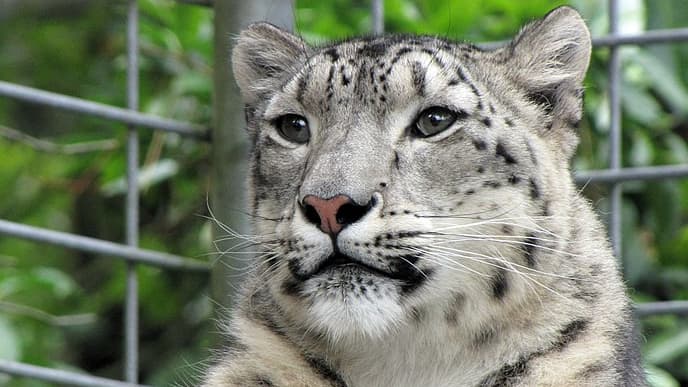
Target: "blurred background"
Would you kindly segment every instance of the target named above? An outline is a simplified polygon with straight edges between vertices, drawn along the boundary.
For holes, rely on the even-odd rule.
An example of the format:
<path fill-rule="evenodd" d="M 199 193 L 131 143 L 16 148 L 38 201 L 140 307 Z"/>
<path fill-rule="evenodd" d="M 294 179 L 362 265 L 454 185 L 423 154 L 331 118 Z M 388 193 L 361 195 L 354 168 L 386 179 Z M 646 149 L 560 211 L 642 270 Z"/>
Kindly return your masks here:
<path fill-rule="evenodd" d="M 0 219 L 117 242 L 124 241 L 126 125 L 0 97 Z M 0 358 L 54 368 L 79 371 L 118 379 L 122 373 L 122 328 L 126 267 L 121 261 L 0 235 Z M 126 106 L 126 1 L 108 0 L 0 0 L 0 80 L 122 107 Z M 227 62 L 213 64 L 213 8 L 168 0 L 140 0 L 140 107 L 142 112 L 207 125 L 212 122 L 213 72 L 216 65 L 229 68 L 229 35 L 227 39 Z M 213 263 L 217 257 L 207 203 L 212 164 L 210 143 L 163 132 L 141 130 L 140 246 Z M 621 48 L 622 165 L 631 167 L 688 163 L 688 41 Z M 139 277 L 141 382 L 154 385 L 193 385 L 217 339 L 213 311 L 215 307 L 207 274 L 167 270 L 141 265 L 136 268 Z M 688 179 L 623 183 L 622 218 L 622 257 L 624 274 L 635 301 L 688 300 Z M 384 11 L 385 31 L 431 34 L 478 42 L 502 41 L 514 35 L 523 23 L 540 17 L 559 4 L 571 4 L 583 14 L 594 36 L 605 36 L 609 27 L 606 1 L 486 0 L 481 1 L 385 0 Z M 642 318 L 643 354 L 654 386 L 688 386 L 688 321 L 685 316 L 665 315 Z M 585 118 L 581 126 L 581 144 L 573 166 L 576 171 L 606 168 L 609 164 L 608 48 L 597 48 L 586 81 Z M 294 13 L 296 30 L 312 43 L 371 33 L 371 2 L 367 0 L 296 0 Z M 688 27 L 688 3 L 684 0 L 623 0 L 620 10 L 620 32 L 634 34 L 649 30 Z M 588 183 L 583 189 L 605 218 L 609 211 L 607 186 Z M 0 374 L 0 386 L 47 386 L 52 384 Z"/>

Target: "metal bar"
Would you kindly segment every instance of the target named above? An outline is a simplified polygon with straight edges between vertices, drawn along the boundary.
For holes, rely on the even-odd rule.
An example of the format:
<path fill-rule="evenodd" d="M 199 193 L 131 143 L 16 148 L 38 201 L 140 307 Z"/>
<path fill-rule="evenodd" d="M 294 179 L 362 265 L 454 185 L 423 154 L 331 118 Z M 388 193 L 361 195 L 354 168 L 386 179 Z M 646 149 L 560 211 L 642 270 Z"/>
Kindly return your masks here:
<path fill-rule="evenodd" d="M 592 45 L 596 48 L 629 45 L 638 45 L 661 44 L 688 41 L 688 28 L 676 28 L 670 29 L 651 30 L 645 31 L 639 34 L 624 34 L 622 35 L 611 33 L 604 36 L 592 37 Z M 511 41 L 503 40 L 501 41 L 495 41 L 478 43 L 478 46 L 484 49 L 496 49 L 506 45 Z"/>
<path fill-rule="evenodd" d="M 649 30 L 639 34 L 616 35 L 615 33 L 611 33 L 606 36 L 592 38 L 594 46 L 598 47 L 628 45 L 640 45 L 662 43 L 668 43 L 684 41 L 688 40 L 688 28 L 679 28 L 675 29 Z"/>
<path fill-rule="evenodd" d="M 636 305 L 635 310 L 636 315 L 640 317 L 645 317 L 655 315 L 667 314 L 684 315 L 688 315 L 688 301 L 666 301 L 662 302 L 649 302 Z"/>
<path fill-rule="evenodd" d="M 610 170 L 618 172 L 621 167 L 621 161 L 622 157 L 621 150 L 621 67 L 620 48 L 613 45 L 610 49 L 610 57 L 608 66 L 609 88 L 610 132 L 609 134 Z M 621 217 L 622 205 L 622 185 L 613 183 L 611 185 L 609 201 L 610 205 L 609 224 L 609 235 L 615 255 L 620 258 L 622 253 Z M 609 12 L 610 34 L 617 34 L 619 27 L 619 4 L 617 0 L 609 0 Z"/>
<path fill-rule="evenodd" d="M 202 6 L 211 7 L 215 4 L 213 0 L 176 0 L 177 2 L 185 4 Z"/>
<path fill-rule="evenodd" d="M 206 272 L 210 270 L 210 264 L 170 254 L 137 248 L 98 239 L 45 229 L 4 220 L 0 220 L 0 234 L 8 235 L 22 239 L 61 246 L 72 249 L 121 258 L 130 261 L 164 268 Z"/>
<path fill-rule="evenodd" d="M 41 104 L 65 110 L 81 113 L 138 126 L 172 132 L 205 140 L 209 139 L 209 129 L 201 125 L 162 118 L 100 103 L 28 87 L 0 81 L 0 95 L 28 102 Z"/>
<path fill-rule="evenodd" d="M 139 322 L 138 307 L 138 281 L 136 263 L 128 261 L 126 271 L 126 286 L 124 320 L 124 377 L 127 382 L 138 383 L 138 326 Z M 130 124 L 128 133 L 127 150 L 127 183 L 125 224 L 126 244 L 134 248 L 138 246 L 139 238 L 139 194 L 138 183 L 139 143 L 138 132 L 134 126 Z M 139 95 L 138 30 L 139 16 L 137 0 L 129 0 L 127 20 L 127 105 L 130 110 L 135 111 L 139 109 Z"/>
<path fill-rule="evenodd" d="M 676 178 L 688 177 L 688 165 L 668 165 L 666 166 L 654 166 L 644 167 L 624 168 L 616 170 L 607 169 L 603 170 L 598 170 L 580 171 L 574 173 L 576 183 L 581 185 L 591 183 L 602 183 L 613 184 L 627 181 L 650 180 L 656 180 Z"/>
<path fill-rule="evenodd" d="M 82 387 L 146 387 L 142 385 L 122 382 L 109 379 L 71 372 L 21 363 L 0 359 L 0 373 L 17 376 L 30 378 L 66 385 Z"/>
<path fill-rule="evenodd" d="M 384 33 L 384 7 L 383 0 L 372 0 L 371 8 L 372 28 L 372 32 L 377 35 Z"/>

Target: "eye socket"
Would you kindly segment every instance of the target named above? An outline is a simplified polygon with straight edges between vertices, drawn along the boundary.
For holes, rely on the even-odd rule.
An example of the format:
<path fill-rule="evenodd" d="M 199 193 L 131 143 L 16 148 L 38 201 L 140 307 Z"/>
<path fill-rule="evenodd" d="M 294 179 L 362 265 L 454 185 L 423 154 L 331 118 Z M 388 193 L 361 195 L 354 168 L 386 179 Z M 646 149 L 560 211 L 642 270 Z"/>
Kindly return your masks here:
<path fill-rule="evenodd" d="M 435 106 L 424 110 L 419 114 L 412 126 L 411 131 L 415 136 L 426 138 L 442 132 L 451 126 L 457 120 L 457 113 L 444 107 Z"/>
<path fill-rule="evenodd" d="M 289 141 L 300 144 L 304 144 L 308 142 L 310 138 L 310 132 L 308 123 L 305 117 L 295 114 L 286 114 L 275 119 L 274 124 L 277 130 L 282 137 Z"/>

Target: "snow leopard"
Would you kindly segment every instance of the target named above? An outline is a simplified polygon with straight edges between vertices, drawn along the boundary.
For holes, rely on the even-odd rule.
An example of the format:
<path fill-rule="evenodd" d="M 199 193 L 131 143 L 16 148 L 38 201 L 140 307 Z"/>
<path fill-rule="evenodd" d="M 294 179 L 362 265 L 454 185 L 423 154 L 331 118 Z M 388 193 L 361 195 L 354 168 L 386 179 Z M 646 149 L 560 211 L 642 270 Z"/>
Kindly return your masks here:
<path fill-rule="evenodd" d="M 631 303 L 601 222 L 573 182 L 570 164 L 577 145 L 577 129 L 582 119 L 583 83 L 591 55 L 591 37 L 584 21 L 575 9 L 563 6 L 524 27 L 510 42 L 491 50 L 434 36 L 384 35 L 355 38 L 317 46 L 266 22 L 252 24 L 236 38 L 231 67 L 242 96 L 250 146 L 249 207 L 254 229 L 239 242 L 256 252 L 226 327 L 229 346 L 206 374 L 204 386 L 346 387 L 563 386 L 643 386 L 646 382 L 640 359 Z"/>

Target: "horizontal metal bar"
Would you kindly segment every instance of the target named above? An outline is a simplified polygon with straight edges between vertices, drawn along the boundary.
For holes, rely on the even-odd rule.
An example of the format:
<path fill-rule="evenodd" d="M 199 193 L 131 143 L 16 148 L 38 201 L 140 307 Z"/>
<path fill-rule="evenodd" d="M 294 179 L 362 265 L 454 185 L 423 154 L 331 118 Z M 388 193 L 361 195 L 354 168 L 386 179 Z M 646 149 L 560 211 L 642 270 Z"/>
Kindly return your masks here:
<path fill-rule="evenodd" d="M 688 41 L 688 28 L 678 28 L 674 29 L 668 29 L 650 30 L 635 34 L 612 34 L 596 37 L 592 37 L 592 45 L 597 48 L 602 47 L 628 45 L 636 45 L 655 44 Z M 478 43 L 479 47 L 489 50 L 496 49 L 509 43 L 509 40 L 504 40 L 500 41 L 495 41 Z"/>
<path fill-rule="evenodd" d="M 0 359 L 0 373 L 36 379 L 66 385 L 84 387 L 145 387 L 144 385 L 127 383 L 109 379 L 83 374 L 32 365 Z"/>
<path fill-rule="evenodd" d="M 175 0 L 178 2 L 193 5 L 197 5 L 202 6 L 211 7 L 215 4 L 213 0 Z"/>
<path fill-rule="evenodd" d="M 27 240 L 52 244 L 83 251 L 121 258 L 127 261 L 136 262 L 164 268 L 194 271 L 209 271 L 210 267 L 208 263 L 190 259 L 170 254 L 148 250 L 68 233 L 55 231 L 8 221 L 0 219 L 0 234 L 8 235 Z"/>
<path fill-rule="evenodd" d="M 611 184 L 635 180 L 656 180 L 672 178 L 688 177 L 688 165 L 682 165 L 673 165 L 659 166 L 641 167 L 625 168 L 617 170 L 612 170 L 608 169 L 600 170 L 578 171 L 574 173 L 576 184 L 599 183 L 607 183 Z"/>
<path fill-rule="evenodd" d="M 592 38 L 593 45 L 599 47 L 625 45 L 639 45 L 659 43 L 668 43 L 680 41 L 688 41 L 688 28 L 679 28 L 675 29 L 651 30 L 636 34 L 610 35 Z"/>
<path fill-rule="evenodd" d="M 203 139 L 209 139 L 209 129 L 200 125 L 168 119 L 141 113 L 135 111 L 73 97 L 29 87 L 18 85 L 0 80 L 0 95 L 28 102 L 41 104 L 65 110 L 72 111 L 143 127 L 178 133 L 178 134 Z"/>
<path fill-rule="evenodd" d="M 666 301 L 662 302 L 649 302 L 636 305 L 635 311 L 637 316 L 644 317 L 655 315 L 665 314 L 688 315 L 688 301 Z"/>

